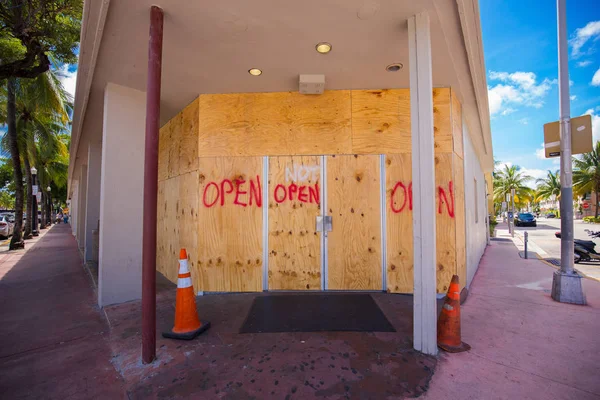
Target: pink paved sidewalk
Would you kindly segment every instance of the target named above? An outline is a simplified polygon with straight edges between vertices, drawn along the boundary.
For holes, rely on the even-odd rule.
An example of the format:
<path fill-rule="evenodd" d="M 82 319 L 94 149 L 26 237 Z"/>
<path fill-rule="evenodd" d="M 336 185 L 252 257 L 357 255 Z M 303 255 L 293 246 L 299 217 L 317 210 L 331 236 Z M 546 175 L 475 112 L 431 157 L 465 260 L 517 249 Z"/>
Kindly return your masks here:
<path fill-rule="evenodd" d="M 110 362 L 111 352 L 107 342 L 108 330 L 105 320 L 95 305 L 95 298 L 81 261 L 74 238 L 70 232 L 70 225 L 60 224 L 42 232 L 39 237 L 26 241 L 26 250 L 0 253 L 0 346 L 0 398 L 7 399 L 27 398 L 60 399 L 113 399 L 126 398 L 122 380 Z"/>
<path fill-rule="evenodd" d="M 584 278 L 584 288 L 589 306 L 580 306 L 556 303 L 549 297 L 554 269 L 537 260 L 522 260 L 511 242 L 493 242 L 486 251 L 472 285 L 469 297 L 461 309 L 463 340 L 473 346 L 470 352 L 458 354 L 442 354 L 425 399 L 578 399 L 600 399 L 600 283 Z"/>

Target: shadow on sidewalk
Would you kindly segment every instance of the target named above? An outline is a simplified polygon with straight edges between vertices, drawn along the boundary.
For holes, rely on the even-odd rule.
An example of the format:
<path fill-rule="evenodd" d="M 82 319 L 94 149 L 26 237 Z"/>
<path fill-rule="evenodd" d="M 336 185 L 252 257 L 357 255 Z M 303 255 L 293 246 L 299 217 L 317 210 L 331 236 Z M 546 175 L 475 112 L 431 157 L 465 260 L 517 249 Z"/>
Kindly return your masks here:
<path fill-rule="evenodd" d="M 123 382 L 110 363 L 111 352 L 107 343 L 108 331 L 106 323 L 98 310 L 69 225 L 59 224 L 53 226 L 37 238 L 26 242 L 26 249 L 2 254 L 0 261 L 0 323 L 0 392 L 4 398 L 123 398 Z"/>

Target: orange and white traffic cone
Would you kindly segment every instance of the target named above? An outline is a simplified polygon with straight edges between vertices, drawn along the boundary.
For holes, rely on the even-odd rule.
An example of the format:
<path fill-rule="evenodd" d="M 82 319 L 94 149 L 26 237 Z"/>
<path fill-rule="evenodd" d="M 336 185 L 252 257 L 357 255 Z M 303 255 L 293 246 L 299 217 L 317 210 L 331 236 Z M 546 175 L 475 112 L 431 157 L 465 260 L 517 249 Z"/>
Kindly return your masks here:
<path fill-rule="evenodd" d="M 444 304 L 438 320 L 437 331 L 437 337 L 438 347 L 448 352 L 455 353 L 471 350 L 471 346 L 461 341 L 460 312 L 460 294 L 459 277 L 455 274 L 452 278 Z"/>
<path fill-rule="evenodd" d="M 175 321 L 174 326 L 171 332 L 163 332 L 163 337 L 167 338 L 189 340 L 193 339 L 205 331 L 210 327 L 210 322 L 205 321 L 201 322 L 198 316 L 195 301 L 195 296 L 191 279 L 191 274 L 188 267 L 188 259 L 186 250 L 183 247 L 180 252 L 178 281 L 176 299 Z"/>

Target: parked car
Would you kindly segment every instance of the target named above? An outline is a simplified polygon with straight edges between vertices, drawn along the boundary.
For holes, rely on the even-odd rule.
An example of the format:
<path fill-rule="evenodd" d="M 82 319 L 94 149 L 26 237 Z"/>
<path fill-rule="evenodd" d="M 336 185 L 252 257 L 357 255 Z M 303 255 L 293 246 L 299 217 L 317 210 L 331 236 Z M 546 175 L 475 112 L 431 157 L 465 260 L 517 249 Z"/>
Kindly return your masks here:
<path fill-rule="evenodd" d="M 552 213 L 548 213 L 547 215 L 546 213 L 546 218 L 556 218 L 556 214 Z"/>
<path fill-rule="evenodd" d="M 518 213 L 515 220 L 515 226 L 519 227 L 522 226 L 532 226 L 536 228 L 537 224 L 535 217 L 530 213 Z"/>
<path fill-rule="evenodd" d="M 13 234 L 14 230 L 14 218 L 15 217 L 11 218 L 10 214 L 2 214 L 4 215 L 0 215 L 0 236 L 4 238 L 7 238 Z"/>

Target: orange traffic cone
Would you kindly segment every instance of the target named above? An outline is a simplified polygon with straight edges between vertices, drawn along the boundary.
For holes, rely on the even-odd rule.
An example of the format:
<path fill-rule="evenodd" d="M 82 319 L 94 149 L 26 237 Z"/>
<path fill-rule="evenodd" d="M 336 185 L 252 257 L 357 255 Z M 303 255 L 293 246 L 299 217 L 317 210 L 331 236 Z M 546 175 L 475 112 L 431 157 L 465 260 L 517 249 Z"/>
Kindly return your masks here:
<path fill-rule="evenodd" d="M 459 276 L 453 275 L 447 295 L 447 296 L 438 320 L 437 331 L 437 337 L 438 347 L 448 352 L 455 353 L 471 350 L 471 346 L 461 341 L 460 312 L 460 297 Z"/>
<path fill-rule="evenodd" d="M 191 279 L 191 275 L 188 266 L 187 252 L 183 247 L 180 251 L 178 283 L 177 288 L 176 300 L 175 321 L 174 326 L 171 332 L 163 332 L 163 337 L 167 338 L 189 340 L 193 339 L 205 331 L 210 327 L 210 322 L 205 321 L 203 324 L 198 317 L 195 300 L 195 296 Z"/>

